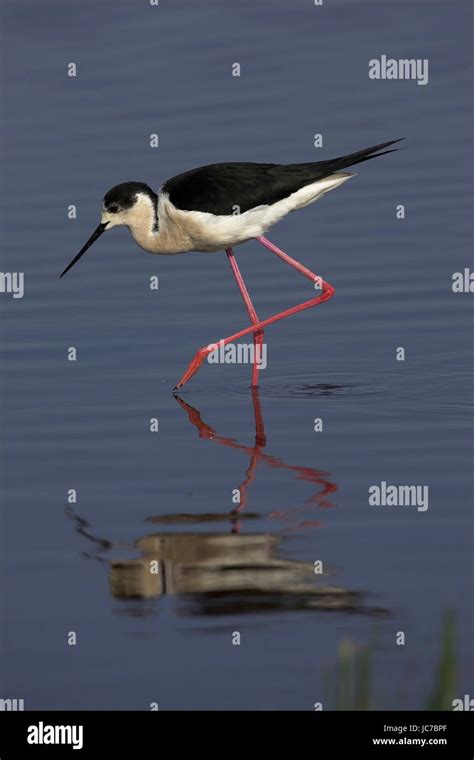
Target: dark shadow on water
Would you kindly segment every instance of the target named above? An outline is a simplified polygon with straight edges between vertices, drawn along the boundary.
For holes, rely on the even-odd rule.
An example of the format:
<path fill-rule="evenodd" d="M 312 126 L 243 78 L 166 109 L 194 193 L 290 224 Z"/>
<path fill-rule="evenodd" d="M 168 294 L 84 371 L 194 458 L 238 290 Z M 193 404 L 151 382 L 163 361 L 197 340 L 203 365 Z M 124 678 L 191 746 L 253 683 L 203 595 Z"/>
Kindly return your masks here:
<path fill-rule="evenodd" d="M 156 533 L 148 533 L 131 543 L 113 543 L 102 537 L 96 537 L 87 522 L 68 507 L 67 512 L 81 536 L 94 544 L 94 551 L 83 555 L 108 563 L 110 594 L 116 599 L 129 601 L 128 606 L 119 608 L 118 613 L 138 617 L 156 613 L 156 607 L 150 603 L 152 599 L 170 595 L 179 601 L 178 613 L 185 616 L 210 616 L 248 614 L 303 610 L 356 612 L 367 614 L 384 614 L 384 610 L 367 606 L 364 592 L 343 588 L 327 581 L 334 571 L 324 563 L 324 568 L 311 561 L 298 561 L 285 558 L 281 551 L 285 533 L 321 525 L 319 520 L 299 520 L 299 512 L 309 509 L 334 507 L 331 497 L 338 491 L 330 473 L 313 468 L 290 464 L 263 451 L 267 441 L 258 392 L 253 389 L 252 394 L 255 428 L 254 446 L 248 446 L 221 435 L 203 420 L 199 411 L 176 396 L 177 401 L 200 438 L 246 454 L 249 460 L 239 487 L 240 501 L 232 511 L 196 513 L 160 514 L 147 518 L 146 522 L 164 528 Z M 298 479 L 311 483 L 316 488 L 304 505 L 266 515 L 247 511 L 248 492 L 257 475 L 258 468 L 263 465 L 286 470 Z M 263 517 L 276 519 L 278 523 L 291 526 L 279 532 L 251 532 L 252 522 Z M 124 550 L 133 551 L 140 556 L 130 559 L 107 558 L 106 554 Z M 227 522 L 227 531 L 192 531 L 193 526 L 219 526 Z"/>
<path fill-rule="evenodd" d="M 302 394 L 309 396 L 331 395 L 338 391 L 342 391 L 350 386 L 337 385 L 325 383 L 319 383 L 321 384 L 309 385 L 305 385 L 294 388 L 296 392 Z"/>

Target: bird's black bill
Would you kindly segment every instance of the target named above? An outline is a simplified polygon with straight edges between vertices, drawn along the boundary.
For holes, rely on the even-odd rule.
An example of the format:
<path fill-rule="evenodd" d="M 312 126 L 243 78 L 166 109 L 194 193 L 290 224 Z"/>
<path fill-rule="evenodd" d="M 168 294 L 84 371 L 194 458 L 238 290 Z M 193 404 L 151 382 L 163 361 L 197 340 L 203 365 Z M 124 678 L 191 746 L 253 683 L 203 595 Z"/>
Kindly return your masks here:
<path fill-rule="evenodd" d="M 98 225 L 98 226 L 92 235 L 83 247 L 65 269 L 60 276 L 61 279 L 76 263 L 83 255 L 87 250 L 102 234 L 105 230 L 109 222 L 105 222 Z"/>

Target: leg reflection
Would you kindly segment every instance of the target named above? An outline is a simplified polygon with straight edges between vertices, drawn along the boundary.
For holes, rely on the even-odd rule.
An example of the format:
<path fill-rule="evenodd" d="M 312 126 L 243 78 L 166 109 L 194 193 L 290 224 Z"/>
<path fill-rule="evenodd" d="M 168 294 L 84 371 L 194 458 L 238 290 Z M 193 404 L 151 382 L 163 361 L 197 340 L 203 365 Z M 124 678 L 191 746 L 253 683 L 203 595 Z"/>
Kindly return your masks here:
<path fill-rule="evenodd" d="M 191 423 L 197 430 L 200 438 L 211 440 L 217 444 L 238 450 L 248 455 L 249 459 L 249 465 L 245 472 L 245 476 L 239 487 L 241 495 L 239 507 L 229 514 L 233 522 L 233 531 L 238 532 L 241 526 L 238 517 L 246 507 L 248 498 L 248 488 L 255 478 L 258 463 L 263 463 L 272 468 L 284 469 L 296 474 L 297 479 L 312 483 L 317 486 L 316 491 L 305 501 L 306 505 L 312 505 L 322 508 L 328 508 L 334 506 L 329 496 L 337 491 L 337 484 L 331 481 L 328 472 L 313 468 L 289 464 L 281 459 L 268 454 L 262 450 L 266 445 L 266 436 L 261 406 L 257 387 L 251 389 L 255 429 L 255 441 L 254 446 L 246 446 L 235 441 L 235 439 L 218 435 L 216 431 L 203 421 L 200 412 L 175 394 L 176 400 L 186 412 Z M 294 514 L 298 509 L 291 510 L 278 510 L 271 513 L 269 517 L 275 517 L 281 520 L 294 522 Z M 293 526 L 293 531 L 299 527 L 307 527 L 319 524 L 319 520 L 312 519 L 301 522 Z"/>

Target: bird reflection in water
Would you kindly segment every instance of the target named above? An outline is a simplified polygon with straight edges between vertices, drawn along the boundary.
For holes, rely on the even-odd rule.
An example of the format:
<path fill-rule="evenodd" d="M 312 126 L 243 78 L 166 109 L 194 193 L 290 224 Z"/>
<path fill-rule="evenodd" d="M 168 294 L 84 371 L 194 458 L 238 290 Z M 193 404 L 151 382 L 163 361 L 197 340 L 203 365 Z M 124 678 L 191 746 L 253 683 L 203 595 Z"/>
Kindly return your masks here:
<path fill-rule="evenodd" d="M 264 464 L 289 471 L 298 478 L 316 485 L 316 490 L 301 510 L 332 507 L 330 496 L 338 490 L 328 473 L 311 468 L 291 465 L 264 452 L 266 438 L 262 413 L 257 389 L 251 389 L 255 424 L 255 446 L 246 446 L 220 435 L 203 420 L 199 411 L 175 396 L 200 437 L 246 454 L 250 460 L 240 487 L 240 503 L 232 512 L 194 514 L 162 514 L 146 520 L 165 529 L 142 537 L 129 546 L 141 554 L 137 559 L 109 559 L 109 584 L 112 597 L 119 599 L 149 599 L 166 595 L 175 595 L 183 604 L 181 613 L 195 615 L 211 615 L 310 609 L 374 612 L 363 606 L 363 594 L 326 583 L 331 570 L 325 565 L 321 574 L 315 572 L 315 561 L 295 561 L 281 556 L 280 547 L 285 533 L 251 532 L 247 526 L 261 515 L 246 511 L 249 487 L 255 478 L 258 466 Z M 318 525 L 318 520 L 295 520 L 295 510 L 271 513 L 268 517 L 291 523 L 289 530 Z M 116 548 L 104 539 L 94 538 L 85 521 L 70 512 L 80 533 L 94 542 L 100 553 Z M 227 532 L 202 532 L 203 525 L 215 526 L 224 522 L 229 526 Z M 200 527 L 199 532 L 192 532 L 192 525 Z M 170 532 L 168 526 L 178 528 L 177 532 Z M 241 529 L 244 521 L 247 529 Z"/>

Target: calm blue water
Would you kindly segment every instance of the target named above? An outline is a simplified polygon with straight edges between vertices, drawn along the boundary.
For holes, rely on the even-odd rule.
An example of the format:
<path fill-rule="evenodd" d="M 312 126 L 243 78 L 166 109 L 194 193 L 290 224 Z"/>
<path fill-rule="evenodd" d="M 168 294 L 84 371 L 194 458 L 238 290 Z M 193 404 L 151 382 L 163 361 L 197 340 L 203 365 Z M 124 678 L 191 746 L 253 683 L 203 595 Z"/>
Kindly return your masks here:
<path fill-rule="evenodd" d="M 374 706 L 423 708 L 433 685 L 444 610 L 457 613 L 458 695 L 472 691 L 473 664 L 472 463 L 472 295 L 451 292 L 451 274 L 472 265 L 470 91 L 470 15 L 468 2 L 332 2 L 316 8 L 309 0 L 181 3 L 46 2 L 20 1 L 2 5 L 2 272 L 25 272 L 24 299 L 1 294 L 2 454 L 1 562 L 3 575 L 0 669 L 0 698 L 24 698 L 26 709 L 148 709 L 151 701 L 166 709 L 309 709 L 326 698 L 324 678 L 334 665 L 342 638 L 363 646 L 375 639 Z M 246 326 L 247 317 L 223 254 L 152 257 L 139 250 L 124 228 L 106 234 L 63 281 L 57 277 L 96 226 L 103 192 L 120 181 L 142 180 L 157 189 L 166 178 L 192 167 L 219 161 L 291 162 L 321 160 L 404 135 L 407 149 L 357 167 L 358 176 L 314 206 L 294 214 L 269 233 L 270 239 L 336 286 L 336 297 L 329 303 L 267 329 L 268 359 L 258 398 L 251 396 L 249 366 L 205 366 L 176 400 L 171 391 L 197 348 Z M 235 251 L 259 314 L 266 316 L 313 296 L 310 284 L 253 241 Z M 368 59 L 381 56 L 429 58 L 429 83 L 369 80 Z M 429 486 L 429 508 L 368 506 L 368 488 L 381 482 Z M 255 445 L 254 408 L 261 406 L 267 446 Z M 231 495 L 241 484 L 245 502 L 237 512 Z M 318 559 L 329 572 L 323 579 L 312 571 Z M 314 133 L 323 133 L 323 149 L 313 148 Z M 148 147 L 151 133 L 159 133 L 159 149 Z M 405 204 L 406 219 L 396 219 L 396 204 Z M 70 61 L 78 65 L 75 79 L 65 74 Z M 68 489 L 77 489 L 77 503 L 67 504 Z M 148 289 L 152 275 L 159 275 L 159 291 Z M 77 362 L 66 361 L 69 346 L 77 349 Z M 405 632 L 405 647 L 394 644 L 397 631 Z M 230 76 L 234 62 L 241 63 L 241 78 Z M 77 220 L 66 217 L 69 205 L 77 205 Z M 150 418 L 159 418 L 159 433 L 150 432 Z M 147 573 L 150 560 L 160 568 L 157 577 Z M 397 347 L 405 348 L 405 362 L 395 361 Z M 314 432 L 314 418 L 323 419 L 323 432 Z M 76 647 L 66 643 L 70 631 L 77 633 Z"/>

